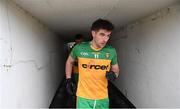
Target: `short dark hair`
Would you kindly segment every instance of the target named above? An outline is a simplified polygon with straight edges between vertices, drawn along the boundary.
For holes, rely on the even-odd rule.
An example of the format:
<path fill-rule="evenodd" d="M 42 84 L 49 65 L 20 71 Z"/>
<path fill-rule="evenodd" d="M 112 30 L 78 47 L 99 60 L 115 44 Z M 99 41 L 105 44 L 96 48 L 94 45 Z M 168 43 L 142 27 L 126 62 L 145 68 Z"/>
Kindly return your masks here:
<path fill-rule="evenodd" d="M 83 39 L 83 35 L 81 34 L 76 34 L 75 36 L 75 40 L 78 39 Z"/>
<path fill-rule="evenodd" d="M 114 25 L 109 21 L 104 19 L 98 19 L 92 24 L 91 29 L 91 31 L 98 31 L 100 29 L 104 29 L 110 31 L 112 31 L 114 29 Z"/>

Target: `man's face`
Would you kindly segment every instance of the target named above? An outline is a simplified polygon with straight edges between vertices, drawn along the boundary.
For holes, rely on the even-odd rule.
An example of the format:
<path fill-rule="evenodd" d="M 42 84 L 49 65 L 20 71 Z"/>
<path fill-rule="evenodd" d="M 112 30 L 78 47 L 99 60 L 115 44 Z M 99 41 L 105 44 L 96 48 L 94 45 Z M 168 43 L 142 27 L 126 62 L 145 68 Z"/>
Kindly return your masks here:
<path fill-rule="evenodd" d="M 93 40 L 95 43 L 97 48 L 98 47 L 99 48 L 103 48 L 105 46 L 109 39 L 111 34 L 111 31 L 108 31 L 104 29 L 100 29 L 97 31 L 92 31 Z"/>

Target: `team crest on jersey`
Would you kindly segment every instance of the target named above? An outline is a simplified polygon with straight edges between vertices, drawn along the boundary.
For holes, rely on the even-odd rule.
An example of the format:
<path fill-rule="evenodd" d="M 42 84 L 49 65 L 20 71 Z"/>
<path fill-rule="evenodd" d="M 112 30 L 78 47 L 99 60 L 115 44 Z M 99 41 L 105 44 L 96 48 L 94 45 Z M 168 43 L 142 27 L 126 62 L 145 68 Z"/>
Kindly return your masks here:
<path fill-rule="evenodd" d="M 105 56 L 107 60 L 110 56 L 110 53 L 106 53 Z"/>

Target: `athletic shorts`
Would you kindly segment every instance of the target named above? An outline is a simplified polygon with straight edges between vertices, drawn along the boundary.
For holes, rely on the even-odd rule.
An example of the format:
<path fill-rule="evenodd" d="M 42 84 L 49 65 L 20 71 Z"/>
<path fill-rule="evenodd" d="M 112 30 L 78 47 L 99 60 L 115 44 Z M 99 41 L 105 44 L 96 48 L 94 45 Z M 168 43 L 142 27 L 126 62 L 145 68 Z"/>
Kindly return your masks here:
<path fill-rule="evenodd" d="M 109 99 L 108 98 L 99 100 L 93 100 L 80 97 L 77 97 L 77 106 L 76 104 L 77 109 L 109 109 Z"/>

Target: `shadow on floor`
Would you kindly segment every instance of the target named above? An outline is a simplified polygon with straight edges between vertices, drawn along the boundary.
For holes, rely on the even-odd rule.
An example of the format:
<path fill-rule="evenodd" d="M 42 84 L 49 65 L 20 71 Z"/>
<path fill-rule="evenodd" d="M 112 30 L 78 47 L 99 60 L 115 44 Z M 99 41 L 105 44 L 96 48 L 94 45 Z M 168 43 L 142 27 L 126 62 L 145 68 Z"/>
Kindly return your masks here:
<path fill-rule="evenodd" d="M 75 108 L 76 106 L 76 98 L 74 95 L 73 97 L 68 95 L 65 88 L 65 79 L 64 79 L 56 93 L 54 98 L 50 106 L 50 108 Z M 110 104 L 110 108 L 135 108 L 135 106 L 120 92 L 110 81 L 108 84 L 109 98 Z"/>

